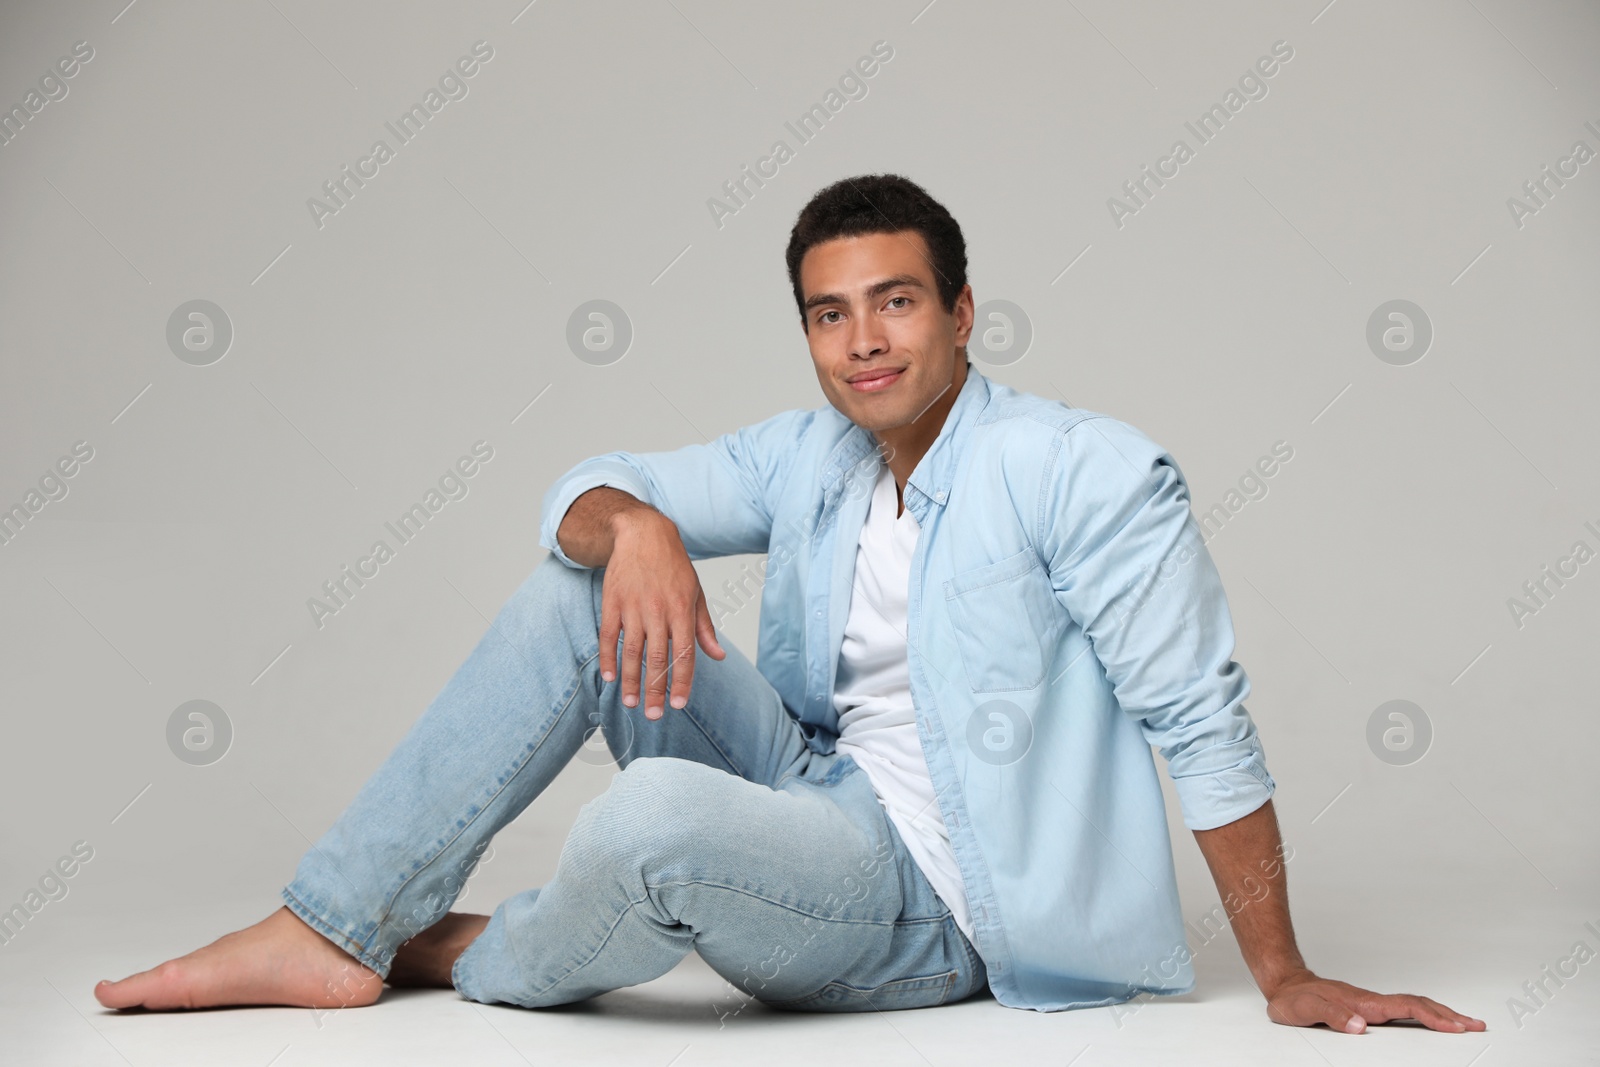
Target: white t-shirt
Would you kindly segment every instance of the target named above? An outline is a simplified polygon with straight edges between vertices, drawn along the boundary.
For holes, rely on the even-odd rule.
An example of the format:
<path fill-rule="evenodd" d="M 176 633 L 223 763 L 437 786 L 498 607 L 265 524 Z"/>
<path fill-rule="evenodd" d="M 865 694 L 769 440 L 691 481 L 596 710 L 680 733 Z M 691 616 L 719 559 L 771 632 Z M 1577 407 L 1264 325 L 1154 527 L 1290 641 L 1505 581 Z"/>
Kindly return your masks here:
<path fill-rule="evenodd" d="M 884 464 L 879 475 L 857 549 L 854 584 L 838 667 L 833 701 L 840 718 L 837 751 L 849 754 L 867 775 L 879 799 L 916 862 L 969 940 L 974 936 L 964 886 L 939 810 L 918 734 L 910 688 L 906 638 L 910 564 L 920 530 L 910 510 L 897 515 L 898 500 L 893 472 Z"/>

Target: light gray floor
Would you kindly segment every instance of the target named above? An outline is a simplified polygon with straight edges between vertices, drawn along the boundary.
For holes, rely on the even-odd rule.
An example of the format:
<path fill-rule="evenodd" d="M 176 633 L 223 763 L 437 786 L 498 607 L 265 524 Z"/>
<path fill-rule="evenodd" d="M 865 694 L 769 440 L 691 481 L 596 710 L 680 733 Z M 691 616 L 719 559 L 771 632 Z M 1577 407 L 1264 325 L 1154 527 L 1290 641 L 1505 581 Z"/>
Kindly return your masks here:
<path fill-rule="evenodd" d="M 101 1010 L 90 993 L 96 980 L 152 964 L 265 914 L 274 905 L 270 890 L 251 898 L 195 904 L 141 904 L 125 913 L 113 897 L 51 903 L 0 955 L 0 1062 L 7 1064 L 260 1065 L 470 1063 L 486 1066 L 577 1061 L 644 1065 L 836 1063 L 967 1065 L 996 1059 L 1086 1067 L 1099 1064 L 1306 1065 L 1402 1064 L 1446 1067 L 1600 1063 L 1600 960 L 1588 964 L 1518 1030 L 1505 1003 L 1541 965 L 1527 946 L 1547 946 L 1551 963 L 1581 937 L 1595 945 L 1578 914 L 1462 911 L 1444 898 L 1414 922 L 1396 921 L 1392 910 L 1364 926 L 1351 918 L 1360 908 L 1325 887 L 1302 886 L 1296 895 L 1307 955 L 1326 974 L 1434 996 L 1490 1023 L 1485 1034 L 1445 1035 L 1395 1025 L 1354 1036 L 1272 1025 L 1227 933 L 1197 950 L 1198 991 L 1185 997 L 1147 1003 L 1120 1025 L 1107 1008 L 1045 1014 L 1002 1008 L 986 997 L 943 1008 L 863 1015 L 804 1016 L 771 1012 L 755 1004 L 719 1020 L 736 1006 L 726 985 L 693 954 L 662 979 L 577 1006 L 536 1012 L 474 1004 L 449 991 L 387 991 L 377 1006 L 319 1015 L 308 1010 L 263 1008 L 168 1015 L 123 1015 Z M 1197 900 L 1184 909 L 1193 919 L 1202 911 Z"/>
<path fill-rule="evenodd" d="M 1600 951 L 1600 892 L 1594 836 L 1573 814 L 1553 817 L 1539 838 L 1497 798 L 1492 809 L 1519 844 L 1511 842 L 1466 802 L 1396 819 L 1396 786 L 1381 774 L 1365 774 L 1344 792 L 1301 775 L 1286 776 L 1274 801 L 1291 858 L 1289 889 L 1298 942 L 1310 965 L 1322 975 L 1386 991 L 1425 994 L 1488 1023 L 1486 1034 L 1439 1034 L 1400 1024 L 1356 1036 L 1272 1024 L 1227 929 L 1206 943 L 1194 931 L 1218 898 L 1201 853 L 1182 823 L 1169 778 L 1161 776 L 1199 988 L 1189 996 L 1148 1002 L 1120 1020 L 1107 1008 L 1041 1013 L 1004 1008 L 987 996 L 944 1008 L 869 1015 L 791 1015 L 738 1004 L 729 986 L 692 954 L 666 977 L 574 1007 L 538 1012 L 473 1004 L 448 991 L 387 991 L 379 1005 L 320 1017 L 309 1010 L 262 1008 L 169 1015 L 121 1015 L 99 1008 L 92 987 L 190 950 L 268 915 L 306 845 L 340 809 L 314 800 L 302 762 L 238 766 L 228 778 L 167 776 L 122 810 L 123 797 L 96 821 L 73 811 L 53 813 L 58 822 L 85 827 L 96 853 L 69 881 L 67 897 L 48 903 L 0 953 L 0 1065 L 242 1065 L 246 1067 L 463 1062 L 483 1066 L 583 1062 L 673 1067 L 727 1063 L 964 1067 L 997 1059 L 1069 1067 L 1134 1064 L 1474 1067 L 1600 1064 L 1600 956 L 1586 964 L 1518 1027 L 1507 1002 L 1582 942 Z M 615 766 L 575 759 L 527 811 L 501 831 L 458 902 L 458 910 L 487 912 L 511 894 L 547 882 L 577 809 L 606 788 Z M 1428 760 L 1403 770 L 1442 774 Z"/>

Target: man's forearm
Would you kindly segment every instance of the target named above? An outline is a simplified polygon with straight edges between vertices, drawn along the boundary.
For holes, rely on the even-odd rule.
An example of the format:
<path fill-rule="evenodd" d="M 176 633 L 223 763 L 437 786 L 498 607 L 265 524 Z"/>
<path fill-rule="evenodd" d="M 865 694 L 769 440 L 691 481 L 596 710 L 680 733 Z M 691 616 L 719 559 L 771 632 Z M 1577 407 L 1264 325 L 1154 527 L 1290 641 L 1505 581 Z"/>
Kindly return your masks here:
<path fill-rule="evenodd" d="M 601 567 L 608 564 L 614 548 L 619 523 L 648 516 L 665 521 L 670 521 L 659 511 L 626 492 L 609 486 L 600 486 L 585 492 L 576 498 L 563 517 L 557 531 L 557 539 L 563 552 L 574 561 L 586 567 Z"/>
<path fill-rule="evenodd" d="M 1283 847 L 1271 799 L 1259 809 L 1227 825 L 1193 832 L 1208 863 L 1243 956 L 1259 988 L 1269 1000 L 1283 980 L 1308 971 L 1296 945 L 1287 901 L 1286 864 L 1293 851 Z"/>

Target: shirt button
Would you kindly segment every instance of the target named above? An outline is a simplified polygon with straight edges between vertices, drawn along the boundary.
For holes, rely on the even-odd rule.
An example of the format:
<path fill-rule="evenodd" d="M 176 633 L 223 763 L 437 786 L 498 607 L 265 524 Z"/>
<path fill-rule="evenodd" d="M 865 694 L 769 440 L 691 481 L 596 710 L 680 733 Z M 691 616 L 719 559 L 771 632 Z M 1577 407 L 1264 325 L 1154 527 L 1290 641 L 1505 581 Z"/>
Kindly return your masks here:
<path fill-rule="evenodd" d="M 941 503 L 945 501 L 946 497 L 946 490 L 939 490 L 935 495 L 936 500 Z"/>
<path fill-rule="evenodd" d="M 815 616 L 819 618 L 823 616 L 823 611 L 819 609 L 814 612 Z"/>

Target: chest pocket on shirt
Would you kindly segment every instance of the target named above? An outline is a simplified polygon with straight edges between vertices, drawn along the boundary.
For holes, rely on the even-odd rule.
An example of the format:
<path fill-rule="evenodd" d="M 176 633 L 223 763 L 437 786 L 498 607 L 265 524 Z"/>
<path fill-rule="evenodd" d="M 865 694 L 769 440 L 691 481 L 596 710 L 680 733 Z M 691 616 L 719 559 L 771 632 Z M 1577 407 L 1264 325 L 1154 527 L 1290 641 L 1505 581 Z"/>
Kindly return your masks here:
<path fill-rule="evenodd" d="M 1031 545 L 996 562 L 958 573 L 943 583 L 946 605 L 971 689 L 975 694 L 1033 689 L 1041 683 L 1053 657 L 1053 649 L 1062 627 L 1064 613 L 1055 599 L 1049 578 Z"/>

